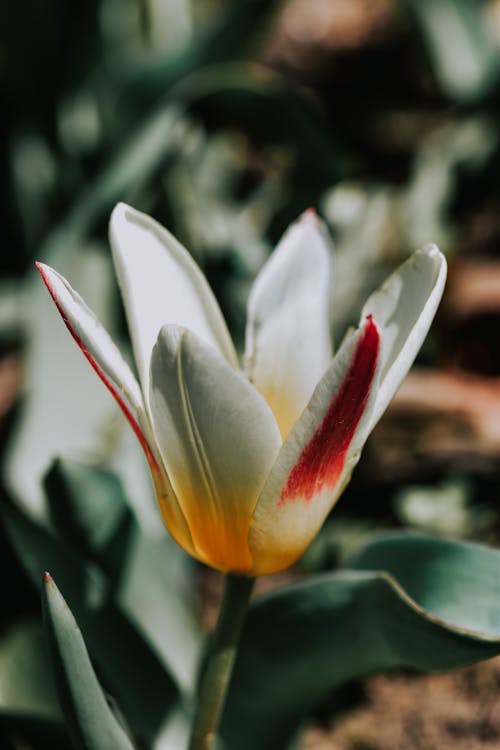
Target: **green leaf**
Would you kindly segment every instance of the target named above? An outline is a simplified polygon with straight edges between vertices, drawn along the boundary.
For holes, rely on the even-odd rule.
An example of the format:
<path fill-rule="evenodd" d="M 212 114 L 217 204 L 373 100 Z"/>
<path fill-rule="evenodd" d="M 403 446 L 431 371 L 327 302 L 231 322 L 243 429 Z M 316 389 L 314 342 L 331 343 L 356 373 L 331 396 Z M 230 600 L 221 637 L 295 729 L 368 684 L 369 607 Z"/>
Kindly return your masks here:
<path fill-rule="evenodd" d="M 38 623 L 26 621 L 17 623 L 4 634 L 0 642 L 0 713 L 33 715 L 53 720 L 60 720 L 61 716 L 51 680 L 48 676 L 44 637 L 41 627 Z"/>
<path fill-rule="evenodd" d="M 59 697 L 66 723 L 75 747 L 81 750 L 132 750 L 133 746 L 124 730 L 111 711 L 94 671 L 81 633 L 71 612 L 51 577 L 45 573 L 45 584 L 42 591 L 43 614 L 50 645 Z"/>
<path fill-rule="evenodd" d="M 177 688 L 156 650 L 134 622 L 127 617 L 111 596 L 106 580 L 99 570 L 83 561 L 72 546 L 55 537 L 45 529 L 30 521 L 14 508 L 5 506 L 3 512 L 5 527 L 20 561 L 35 585 L 39 585 L 44 571 L 49 569 L 58 580 L 72 610 L 77 618 L 102 680 L 139 736 L 150 744 L 161 728 L 178 695 Z"/>
<path fill-rule="evenodd" d="M 127 503 L 121 482 L 110 472 L 65 460 L 57 460 L 52 466 L 44 480 L 52 521 L 63 539 L 71 544 L 80 555 L 95 564 L 105 579 L 118 605 L 129 620 L 143 632 L 180 686 L 187 691 L 193 690 L 201 641 L 201 635 L 195 621 L 191 599 L 191 589 L 185 565 L 188 558 L 166 534 L 158 540 L 147 537 L 140 528 Z"/>
<path fill-rule="evenodd" d="M 46 642 L 41 623 L 32 621 L 21 621 L 6 630 L 0 641 L 0 725 L 8 734 L 26 742 L 41 750 L 68 750 L 70 746 L 62 721 L 62 716 L 54 689 L 49 662 L 46 651 Z"/>
<path fill-rule="evenodd" d="M 257 600 L 252 608 L 247 622 L 224 717 L 222 733 L 228 747 L 267 750 L 284 747 L 305 715 L 324 701 L 342 683 L 374 673 L 396 668 L 437 671 L 455 668 L 500 654 L 500 551 L 477 545 L 402 534 L 380 537 L 367 545 L 353 563 L 351 570 L 331 574 L 281 589 Z"/>
<path fill-rule="evenodd" d="M 490 92 L 498 78 L 500 67 L 498 54 L 493 37 L 487 33 L 484 3 L 472 0 L 407 0 L 427 44 L 437 78 L 445 94 L 458 101 L 475 102 Z"/>
<path fill-rule="evenodd" d="M 378 537 L 365 546 L 352 561 L 351 567 L 358 570 L 384 570 L 396 579 L 406 593 L 410 597 L 434 617 L 476 638 L 480 642 L 489 638 L 495 642 L 500 639 L 500 551 L 478 544 L 447 540 L 419 534 L 395 533 Z M 446 653 L 436 655 L 441 659 L 446 658 Z"/>
<path fill-rule="evenodd" d="M 82 557 L 88 557 L 100 566 L 109 578 L 113 589 L 117 587 L 126 562 L 129 539 L 135 522 L 132 514 L 124 499 L 122 486 L 117 476 L 107 470 L 91 467 L 72 461 L 56 458 L 43 478 L 43 485 L 47 498 L 51 521 L 61 537 L 72 544 Z"/>

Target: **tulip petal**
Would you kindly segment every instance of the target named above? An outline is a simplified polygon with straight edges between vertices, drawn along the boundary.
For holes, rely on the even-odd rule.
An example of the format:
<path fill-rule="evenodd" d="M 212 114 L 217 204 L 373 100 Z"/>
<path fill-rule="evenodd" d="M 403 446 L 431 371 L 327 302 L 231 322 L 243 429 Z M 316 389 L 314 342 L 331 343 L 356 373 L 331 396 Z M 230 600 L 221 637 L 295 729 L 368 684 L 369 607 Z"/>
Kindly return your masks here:
<path fill-rule="evenodd" d="M 122 293 L 140 379 L 145 394 L 149 394 L 149 368 L 152 350 L 162 325 L 171 323 L 184 326 L 192 330 L 208 343 L 218 348 L 231 365 L 237 367 L 237 357 L 220 309 L 201 271 L 184 247 L 164 228 L 150 217 L 120 202 L 114 209 L 110 223 L 110 238 L 115 266 Z"/>
<path fill-rule="evenodd" d="M 177 326 L 165 326 L 161 331 L 152 354 L 150 403 L 152 420 L 159 447 L 173 487 L 190 530 L 197 558 L 223 571 L 247 572 L 252 565 L 248 544 L 248 531 L 253 508 L 281 444 L 277 423 L 266 402 L 241 374 L 228 365 L 219 353 L 191 332 Z"/>
<path fill-rule="evenodd" d="M 380 330 L 383 342 L 380 371 L 380 382 L 373 414 L 372 426 L 374 426 L 384 412 L 411 366 L 427 334 L 442 295 L 446 278 L 446 260 L 435 245 L 429 245 L 415 253 L 392 274 L 380 288 L 370 296 L 362 311 L 362 319 L 371 314 Z"/>
<path fill-rule="evenodd" d="M 349 479 L 370 430 L 372 414 L 377 391 L 380 344 L 379 332 L 372 318 L 368 318 L 362 327 L 344 342 L 331 365 L 319 383 L 306 409 L 284 443 L 255 508 L 249 539 L 250 549 L 255 562 L 253 574 L 261 575 L 285 568 L 299 557 L 314 537 Z"/>
<path fill-rule="evenodd" d="M 273 410 L 283 435 L 285 437 L 307 404 L 316 385 L 330 363 L 332 355 L 329 325 L 329 296 L 331 288 L 331 256 L 325 228 L 313 211 L 309 209 L 286 233 L 256 279 L 249 298 L 246 340 L 246 369 L 249 378 L 264 396 Z"/>
<path fill-rule="evenodd" d="M 151 465 L 156 465 L 155 444 L 150 425 L 144 407 L 141 390 L 134 375 L 109 335 L 102 325 L 77 292 L 73 289 L 65 278 L 46 264 L 39 262 L 36 265 L 47 287 L 66 326 L 88 361 L 112 394 L 127 418 L 138 438 Z"/>
<path fill-rule="evenodd" d="M 137 380 L 109 335 L 97 318 L 80 296 L 60 274 L 45 264 L 39 262 L 36 265 L 70 333 L 93 368 L 109 390 L 121 408 L 139 440 L 150 465 L 161 511 L 169 531 L 179 544 L 188 551 L 192 552 L 192 543 L 189 531 L 159 457 L 154 436 L 144 407 L 142 394 Z"/>

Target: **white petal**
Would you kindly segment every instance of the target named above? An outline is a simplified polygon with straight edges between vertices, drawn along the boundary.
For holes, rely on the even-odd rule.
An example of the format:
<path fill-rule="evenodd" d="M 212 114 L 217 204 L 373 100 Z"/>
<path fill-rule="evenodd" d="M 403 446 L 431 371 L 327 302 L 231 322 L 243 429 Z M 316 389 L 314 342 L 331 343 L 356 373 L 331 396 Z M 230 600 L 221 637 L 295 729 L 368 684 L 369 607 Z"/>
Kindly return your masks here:
<path fill-rule="evenodd" d="M 85 356 L 117 401 L 137 435 L 150 461 L 154 459 L 155 443 L 144 407 L 142 393 L 134 375 L 109 335 L 102 325 L 80 296 L 60 274 L 45 264 L 37 262 L 37 267 L 68 329 Z M 79 398 L 79 394 L 75 394 L 75 398 Z"/>
<path fill-rule="evenodd" d="M 299 557 L 314 537 L 348 480 L 370 430 L 378 383 L 380 344 L 379 333 L 373 319 L 368 319 L 363 326 L 344 342 L 330 367 L 318 385 L 308 405 L 283 445 L 256 506 L 249 538 L 251 552 L 255 562 L 254 575 L 265 574 L 287 567 Z"/>
<path fill-rule="evenodd" d="M 371 314 L 380 329 L 383 343 L 381 367 L 380 384 L 373 416 L 373 425 L 379 420 L 411 366 L 426 336 L 442 296 L 446 278 L 446 260 L 435 245 L 430 245 L 416 252 L 392 274 L 380 288 L 369 298 L 362 311 L 361 320 Z"/>
<path fill-rule="evenodd" d="M 248 528 L 255 503 L 281 443 L 278 428 L 271 411 L 265 401 L 241 374 L 228 365 L 218 353 L 191 332 L 176 326 L 166 326 L 161 331 L 152 354 L 150 406 L 153 424 L 159 447 L 173 487 L 187 522 L 198 557 L 209 564 L 222 570 L 246 572 L 252 565 L 248 545 Z"/>
<path fill-rule="evenodd" d="M 221 351 L 231 365 L 237 366 L 237 358 L 220 309 L 202 273 L 185 248 L 164 228 L 150 217 L 120 202 L 114 209 L 110 223 L 110 238 L 116 270 L 122 293 L 141 382 L 146 395 L 149 391 L 149 368 L 151 353 L 161 327 L 166 324 L 178 324 L 193 330 L 203 339 Z"/>
<path fill-rule="evenodd" d="M 312 211 L 308 211 L 290 227 L 257 278 L 249 296 L 246 341 L 246 366 L 248 377 L 265 397 L 274 412 L 283 435 L 287 434 L 305 407 L 315 387 L 332 359 L 329 324 L 329 295 L 331 287 L 331 251 L 324 226 Z"/>
<path fill-rule="evenodd" d="M 146 413 L 140 388 L 132 372 L 107 332 L 79 295 L 59 273 L 43 263 L 36 264 L 47 287 L 68 329 L 90 364 L 110 391 L 120 406 L 139 440 L 149 462 L 161 511 L 168 529 L 176 541 L 192 555 L 193 546 L 187 526 L 163 465 L 149 419 Z"/>

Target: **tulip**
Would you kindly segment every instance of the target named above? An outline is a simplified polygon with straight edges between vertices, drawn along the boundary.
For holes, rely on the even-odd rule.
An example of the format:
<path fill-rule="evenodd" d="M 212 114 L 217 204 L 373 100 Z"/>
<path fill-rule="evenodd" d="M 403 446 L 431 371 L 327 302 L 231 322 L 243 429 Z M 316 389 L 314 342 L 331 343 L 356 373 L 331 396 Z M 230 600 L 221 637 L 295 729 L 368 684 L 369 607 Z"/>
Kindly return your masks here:
<path fill-rule="evenodd" d="M 325 227 L 311 209 L 290 227 L 257 277 L 249 296 L 244 366 L 242 370 L 218 304 L 199 268 L 178 241 L 151 217 L 118 203 L 110 220 L 110 244 L 130 331 L 138 380 L 97 318 L 63 277 L 42 262 L 37 264 L 55 304 L 82 352 L 116 399 L 140 441 L 149 463 L 162 513 L 171 535 L 193 557 L 221 571 L 252 577 L 282 570 L 297 560 L 314 538 L 351 476 L 365 442 L 408 371 L 426 335 L 442 295 L 446 274 L 446 260 L 433 244 L 415 253 L 369 298 L 362 311 L 359 327 L 348 334 L 333 357 L 329 317 L 333 257 Z"/>

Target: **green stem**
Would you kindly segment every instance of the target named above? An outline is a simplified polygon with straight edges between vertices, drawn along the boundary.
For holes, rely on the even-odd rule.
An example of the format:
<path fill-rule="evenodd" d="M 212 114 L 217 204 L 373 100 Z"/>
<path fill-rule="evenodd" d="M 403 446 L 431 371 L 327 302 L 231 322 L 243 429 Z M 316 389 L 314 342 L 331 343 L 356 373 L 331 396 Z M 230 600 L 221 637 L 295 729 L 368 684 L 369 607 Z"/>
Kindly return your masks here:
<path fill-rule="evenodd" d="M 224 594 L 217 623 L 211 641 L 200 686 L 190 742 L 188 750 L 210 750 L 214 745 L 218 725 L 224 704 L 228 686 L 231 676 L 254 579 L 235 575 L 227 574 Z"/>

